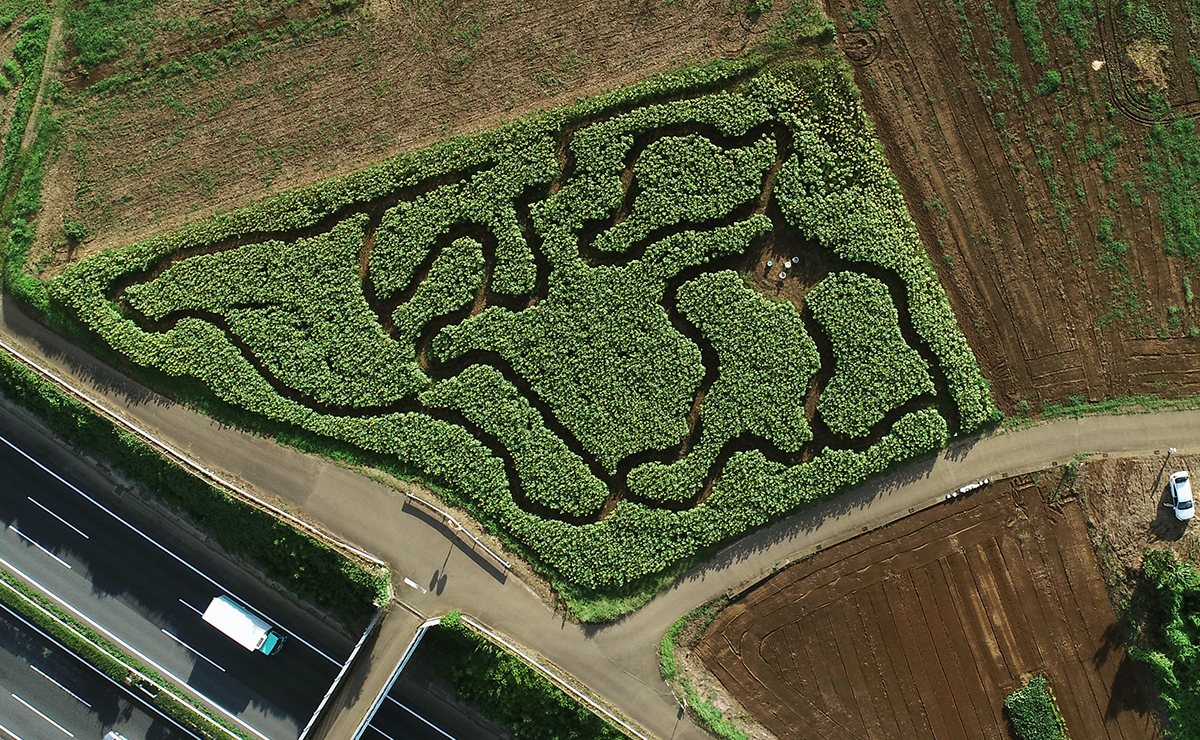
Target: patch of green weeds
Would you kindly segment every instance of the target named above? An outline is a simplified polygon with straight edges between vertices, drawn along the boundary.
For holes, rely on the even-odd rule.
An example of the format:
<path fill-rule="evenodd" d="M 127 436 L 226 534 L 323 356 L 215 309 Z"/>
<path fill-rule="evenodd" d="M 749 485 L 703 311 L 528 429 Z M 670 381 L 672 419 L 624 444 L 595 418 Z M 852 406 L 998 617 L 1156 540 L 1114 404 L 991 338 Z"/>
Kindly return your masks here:
<path fill-rule="evenodd" d="M 1200 263 L 1200 166 L 1200 142 L 1197 138 L 1195 122 L 1188 118 L 1177 117 L 1168 122 L 1157 122 L 1149 129 L 1147 137 L 1147 157 L 1142 162 L 1147 186 L 1154 189 L 1158 197 L 1159 215 L 1164 227 L 1164 248 L 1168 254 L 1187 257 Z"/>
<path fill-rule="evenodd" d="M 879 12 L 883 9 L 883 0 L 863 0 L 863 8 L 855 10 L 850 13 L 850 17 L 857 27 L 863 30 L 870 30 L 877 24 Z"/>
<path fill-rule="evenodd" d="M 1019 25 L 1031 58 L 1037 65 L 1045 65 L 1048 60 L 1048 50 L 1044 40 L 1042 24 L 1037 12 L 1037 0 L 1013 0 L 1013 5 Z"/>
<path fill-rule="evenodd" d="M 1062 84 L 1062 78 L 1061 73 L 1057 70 L 1047 70 L 1037 85 L 1036 90 L 1038 94 L 1044 97 L 1054 94 L 1059 89 Z"/>
<path fill-rule="evenodd" d="M 1125 21 L 1129 24 L 1134 35 L 1148 36 L 1157 42 L 1163 44 L 1171 44 L 1173 32 L 1170 20 L 1165 7 L 1152 7 L 1151 0 L 1117 0 Z"/>
<path fill-rule="evenodd" d="M 1128 267 L 1125 261 L 1125 256 L 1131 247 L 1130 242 L 1126 240 L 1119 240 L 1114 237 L 1115 221 L 1111 216 L 1105 214 L 1100 217 L 1097 230 L 1099 250 L 1098 263 L 1106 272 L 1126 272 Z"/>
<path fill-rule="evenodd" d="M 1139 208 L 1144 207 L 1145 204 L 1134 182 L 1127 180 L 1121 182 L 1121 187 L 1129 199 L 1132 205 Z"/>
<path fill-rule="evenodd" d="M 1055 4 L 1060 25 L 1071 39 L 1075 47 L 1082 52 L 1089 49 L 1089 32 L 1094 27 L 1095 10 L 1090 0 L 1056 0 Z"/>

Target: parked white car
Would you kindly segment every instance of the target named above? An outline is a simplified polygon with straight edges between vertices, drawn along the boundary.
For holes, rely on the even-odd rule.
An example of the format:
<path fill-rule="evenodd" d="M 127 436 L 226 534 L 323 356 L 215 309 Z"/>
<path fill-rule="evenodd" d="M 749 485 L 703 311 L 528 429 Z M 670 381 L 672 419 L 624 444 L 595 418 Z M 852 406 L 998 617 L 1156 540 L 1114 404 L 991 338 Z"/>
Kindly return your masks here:
<path fill-rule="evenodd" d="M 1169 484 L 1171 499 L 1170 505 L 1177 519 L 1183 521 L 1191 519 L 1194 514 L 1194 505 L 1188 472 L 1185 470 L 1172 473 Z"/>

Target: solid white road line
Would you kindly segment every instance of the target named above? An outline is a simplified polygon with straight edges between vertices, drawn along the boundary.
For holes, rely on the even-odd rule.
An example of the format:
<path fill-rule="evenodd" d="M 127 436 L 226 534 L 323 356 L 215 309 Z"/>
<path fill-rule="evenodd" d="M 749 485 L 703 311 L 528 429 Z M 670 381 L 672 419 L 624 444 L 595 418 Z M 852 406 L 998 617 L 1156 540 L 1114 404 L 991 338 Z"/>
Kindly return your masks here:
<path fill-rule="evenodd" d="M 178 599 L 179 602 L 193 611 L 202 616 L 203 616 L 203 612 L 182 599 Z"/>
<path fill-rule="evenodd" d="M 161 629 L 161 632 L 188 650 L 223 672 L 227 672 L 224 668 L 215 662 L 205 656 L 197 650 L 186 643 L 176 636 L 164 629 Z"/>
<path fill-rule="evenodd" d="M 0 724 L 0 730 L 14 740 L 23 740 L 20 737 L 7 728 Z"/>
<path fill-rule="evenodd" d="M 455 738 L 416 712 L 389 695 L 387 698 L 394 703 L 421 721 L 434 730 L 450 740 L 455 740 Z"/>
<path fill-rule="evenodd" d="M 135 704 L 150 711 L 176 727 L 186 735 L 194 735 L 191 731 L 180 725 L 178 721 L 165 714 L 152 703 L 140 692 L 136 692 L 128 685 L 120 683 L 75 653 L 71 653 L 69 649 L 58 640 L 33 623 L 4 604 L 0 602 L 0 609 L 35 633 L 40 635 L 52 644 L 69 653 L 75 660 L 115 687 L 128 702 L 131 696 Z M 8 731 L 0 726 L 0 730 Z"/>
<path fill-rule="evenodd" d="M 68 736 L 74 738 L 74 734 L 62 726 L 14 693 L 11 696 L 36 714 Z"/>
<path fill-rule="evenodd" d="M 373 725 L 374 724 L 368 724 L 368 727 L 376 732 L 388 740 L 396 740 L 394 738 Z"/>
<path fill-rule="evenodd" d="M 263 740 L 272 740 L 204 694 L 192 687 L 184 680 L 174 674 L 72 606 L 39 583 L 0 557 L 0 565 L 22 578 L 51 599 L 108 638 L 176 684 L 188 688 L 191 693 L 236 723 Z"/>
<path fill-rule="evenodd" d="M 46 679 L 90 709 L 92 705 L 51 677 L 35 665 L 31 664 L 31 668 Z"/>
<path fill-rule="evenodd" d="M 72 566 L 57 556 L 52 552 L 38 543 L 34 540 L 20 531 L 16 526 L 10 524 L 8 528 L 29 543 L 68 569 L 72 569 Z"/>
<path fill-rule="evenodd" d="M 249 606 L 248 602 L 239 598 L 229 590 L 139 529 L 43 464 L 2 436 L 0 436 L 0 441 L 34 464 L 48 474 L 136 533 L 187 568 L 226 594 L 243 604 Z M 249 607 L 260 616 L 284 631 L 291 637 L 305 645 L 332 663 L 340 667 L 344 665 L 301 637 L 281 627 L 278 623 L 256 609 Z"/>
<path fill-rule="evenodd" d="M 53 517 L 86 539 L 90 539 L 90 537 L 82 531 L 33 498 L 31 497 L 27 496 L 27 500 L 34 504 Z"/>

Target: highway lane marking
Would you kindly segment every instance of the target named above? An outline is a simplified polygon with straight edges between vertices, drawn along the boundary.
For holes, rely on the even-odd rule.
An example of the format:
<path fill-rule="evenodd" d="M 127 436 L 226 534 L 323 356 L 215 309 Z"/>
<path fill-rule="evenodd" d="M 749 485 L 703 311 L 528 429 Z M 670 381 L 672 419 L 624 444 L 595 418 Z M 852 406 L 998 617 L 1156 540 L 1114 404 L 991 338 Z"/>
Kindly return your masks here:
<path fill-rule="evenodd" d="M 368 724 L 368 727 L 389 740 L 396 740 L 394 738 L 373 725 L 374 724 Z"/>
<path fill-rule="evenodd" d="M 90 537 L 82 531 L 33 498 L 28 496 L 27 499 L 28 500 L 59 521 L 86 539 L 90 539 Z"/>
<path fill-rule="evenodd" d="M 72 606 L 35 580 L 0 557 L 0 565 L 28 582 L 48 597 L 133 655 L 138 658 L 175 683 L 181 686 L 186 686 L 191 693 L 236 723 L 263 740 L 271 739 L 219 704 L 132 646 L 113 633 Z"/>
<path fill-rule="evenodd" d="M 90 709 L 92 705 L 51 677 L 35 665 L 31 664 L 31 668 L 46 679 Z"/>
<path fill-rule="evenodd" d="M 199 609 L 187 602 L 182 599 L 178 599 L 179 602 L 201 616 L 203 616 L 203 612 Z"/>
<path fill-rule="evenodd" d="M 147 534 L 143 532 L 76 486 L 72 484 L 1 435 L 0 441 L 34 464 L 48 474 L 136 533 L 184 566 L 226 594 L 243 604 L 250 606 L 247 601 L 238 597 L 229 590 Z M 250 607 L 267 621 L 271 622 L 295 639 L 340 668 L 344 665 L 298 635 L 281 627 L 277 622 L 269 618 L 263 613 Z"/>
<path fill-rule="evenodd" d="M 23 740 L 20 737 L 7 728 L 0 724 L 0 731 L 2 731 L 14 740 Z"/>
<path fill-rule="evenodd" d="M 196 655 L 209 663 L 223 672 L 227 672 L 224 668 L 201 653 L 197 650 L 186 643 L 176 636 L 164 629 L 161 629 L 161 632 L 170 638 Z"/>
<path fill-rule="evenodd" d="M 23 705 L 68 736 L 73 738 L 75 735 L 61 725 L 56 722 L 20 697 L 14 693 L 10 695 Z"/>
<path fill-rule="evenodd" d="M 389 695 L 388 699 L 421 721 L 434 730 L 450 740 L 457 740 L 452 736 L 416 712 Z M 377 730 L 377 728 L 372 728 Z"/>
<path fill-rule="evenodd" d="M 72 569 L 72 566 L 63 560 L 28 536 L 23 533 L 15 526 L 10 524 L 8 528 L 22 538 L 68 569 Z"/>
<path fill-rule="evenodd" d="M 32 631 L 45 639 L 59 650 L 64 650 L 81 664 L 89 669 L 102 679 L 116 688 L 125 701 L 132 700 L 135 705 L 156 715 L 169 722 L 186 734 L 191 734 L 180 723 L 156 707 L 143 692 L 134 691 L 130 686 L 119 682 L 79 656 L 70 652 L 61 642 L 33 623 L 4 604 L 0 602 L 0 609 Z M 8 731 L 4 727 L 0 725 L 0 731 Z"/>

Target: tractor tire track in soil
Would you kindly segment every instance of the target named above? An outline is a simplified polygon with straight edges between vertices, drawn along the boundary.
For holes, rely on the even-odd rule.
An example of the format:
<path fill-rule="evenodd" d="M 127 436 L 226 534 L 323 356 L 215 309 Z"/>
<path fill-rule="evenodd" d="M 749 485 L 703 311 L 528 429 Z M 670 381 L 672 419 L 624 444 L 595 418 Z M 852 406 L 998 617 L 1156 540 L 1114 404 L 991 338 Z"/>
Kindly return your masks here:
<path fill-rule="evenodd" d="M 1183 279 L 1196 268 L 1193 260 L 1165 255 L 1159 195 L 1145 183 L 1146 117 L 1134 104 L 1147 95 L 1129 86 L 1128 39 L 1113 29 L 1117 5 L 1095 6 L 1100 24 L 1090 32 L 1092 51 L 1080 53 L 1054 23 L 1045 26 L 1049 65 L 1031 62 L 1011 3 L 961 4 L 964 22 L 951 0 L 935 0 L 926 5 L 909 0 L 889 3 L 869 33 L 861 32 L 849 17 L 855 3 L 839 0 L 830 9 L 862 95 L 921 235 L 1001 411 L 1022 414 L 1075 397 L 1087 400 L 1136 395 L 1181 396 L 1200 392 L 1199 351 L 1188 325 L 1200 325 L 1200 308 L 1185 303 Z M 1191 116 L 1200 92 L 1191 76 L 1181 29 L 1166 54 L 1172 58 L 1169 93 L 1173 112 Z M 1102 214 L 1113 218 L 1115 236 L 1132 244 L 1120 268 L 1105 268 L 1098 223 Z M 1009 40 L 1020 89 L 1016 94 L 994 60 L 999 40 Z M 1058 69 L 1070 81 L 1057 96 L 1034 93 L 1045 69 Z M 1110 154 L 1083 156 L 1086 137 L 1101 143 Z M 1182 28 L 1180 5 L 1168 2 L 1174 28 Z M 1093 59 L 1106 61 L 1099 72 L 1090 66 Z M 996 88 L 984 89 L 982 75 Z"/>
<path fill-rule="evenodd" d="M 774 121 L 731 137 L 706 124 L 687 122 L 659 128 L 636 137 L 626 160 L 622 181 L 627 189 L 623 204 L 610 218 L 588 222 L 581 237 L 579 256 L 593 266 L 622 266 L 643 258 L 649 245 L 687 230 L 722 227 L 765 212 L 774 228 L 743 254 L 727 255 L 682 270 L 667 280 L 659 303 L 672 326 L 700 349 L 705 372 L 688 415 L 689 433 L 677 446 L 645 451 L 623 458 L 611 474 L 567 427 L 521 375 L 497 352 L 472 350 L 447 361 L 429 350 L 432 339 L 442 328 L 462 321 L 492 305 L 519 312 L 545 300 L 553 267 L 541 249 L 541 239 L 529 217 L 531 204 L 557 190 L 576 173 L 568 168 L 552 183 L 531 184 L 513 203 L 526 242 L 534 255 L 537 274 L 535 291 L 525 295 L 500 294 L 492 289 L 498 239 L 485 224 L 454 222 L 418 264 L 408 285 L 388 296 L 379 296 L 369 270 L 376 232 L 388 210 L 440 188 L 465 182 L 495 163 L 484 160 L 471 168 L 442 174 L 369 202 L 354 203 L 325 215 L 311 226 L 279 232 L 249 233 L 165 255 L 144 269 L 121 276 L 106 292 L 145 332 L 169 332 L 184 316 L 203 320 L 222 330 L 231 343 L 279 395 L 324 415 L 359 418 L 397 413 L 421 413 L 462 427 L 503 462 L 515 502 L 531 513 L 576 524 L 594 523 L 608 514 L 625 498 L 656 508 L 684 511 L 704 501 L 733 454 L 756 449 L 769 459 L 789 466 L 809 461 L 825 448 L 864 450 L 878 442 L 905 414 L 935 406 L 953 432 L 958 430 L 959 416 L 937 357 L 912 324 L 906 284 L 897 275 L 874 264 L 841 260 L 788 225 L 772 195 L 775 176 L 792 151 L 791 130 Z M 609 488 L 609 499 L 589 515 L 570 515 L 534 502 L 523 487 L 514 458 L 501 441 L 453 410 L 426 407 L 411 395 L 379 406 L 343 406 L 328 404 L 287 385 L 252 350 L 221 316 L 208 311 L 184 310 L 153 320 L 132 308 L 122 295 L 130 286 L 150 282 L 178 262 L 198 255 L 219 253 L 266 241 L 290 242 L 324 233 L 346 218 L 362 213 L 369 215 L 357 260 L 362 293 L 385 334 L 394 335 L 393 312 L 424 283 L 434 263 L 457 238 L 471 237 L 484 247 L 486 281 L 474 301 L 428 321 L 416 340 L 419 368 L 434 380 L 453 377 L 475 363 L 494 366 L 537 411 L 545 425 Z M 716 353 L 708 339 L 678 312 L 677 293 L 681 285 L 703 274 L 728 269 L 755 275 L 760 288 L 770 288 L 769 281 L 757 279 L 757 271 L 768 255 L 803 255 L 803 266 L 782 296 L 794 305 L 818 348 L 821 364 L 804 400 L 814 437 L 797 451 L 782 451 L 771 440 L 746 432 L 725 441 L 697 494 L 679 501 L 650 500 L 630 492 L 626 482 L 631 469 L 651 461 L 668 463 L 683 459 L 701 438 L 701 403 L 720 373 Z M 815 404 L 836 370 L 830 341 L 802 299 L 807 290 L 834 271 L 859 271 L 884 283 L 896 307 L 903 339 L 927 362 L 937 393 L 920 395 L 889 411 L 865 436 L 852 438 L 835 434 L 827 426 Z M 725 149 L 744 147 L 770 135 L 776 142 L 776 159 L 763 178 L 760 194 L 720 218 L 659 228 L 623 253 L 602 254 L 590 246 L 595 237 L 627 215 L 637 184 L 632 170 L 640 153 L 662 137 L 699 133 Z M 559 146 L 560 161 L 573 168 L 568 139 L 573 127 Z"/>
<path fill-rule="evenodd" d="M 1112 637 L 1119 629 L 1092 552 L 1081 507 L 1074 497 L 1055 501 L 1029 477 L 1002 481 L 823 551 L 740 592 L 710 626 L 695 651 L 706 667 L 761 724 L 780 738 L 835 739 L 918 737 L 948 740 L 1009 739 L 1009 723 L 1003 711 L 1004 698 L 1035 674 L 1044 673 L 1053 687 L 1071 736 L 1105 740 L 1149 740 L 1160 736 L 1147 703 L 1128 700 L 1142 689 L 1125 664 L 1130 660 Z"/>

